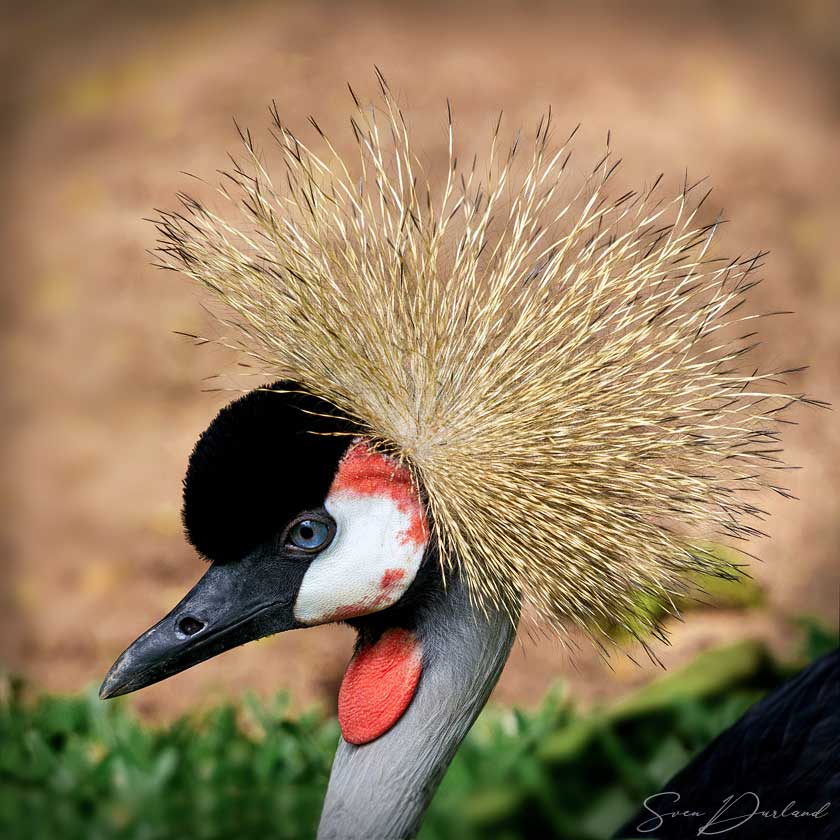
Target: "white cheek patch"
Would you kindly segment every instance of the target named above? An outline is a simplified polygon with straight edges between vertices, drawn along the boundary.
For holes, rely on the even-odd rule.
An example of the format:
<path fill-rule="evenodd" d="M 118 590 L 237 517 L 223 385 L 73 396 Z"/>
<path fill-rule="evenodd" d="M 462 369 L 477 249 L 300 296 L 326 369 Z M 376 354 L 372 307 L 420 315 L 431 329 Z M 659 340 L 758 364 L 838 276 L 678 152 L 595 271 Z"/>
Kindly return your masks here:
<path fill-rule="evenodd" d="M 324 507 L 336 521 L 337 529 L 333 542 L 313 560 L 303 579 L 294 608 L 295 619 L 309 625 L 352 618 L 385 609 L 400 599 L 415 578 L 428 542 L 428 531 L 425 512 L 411 480 L 409 471 L 391 458 L 369 450 L 363 442 L 352 446 L 341 462 Z"/>

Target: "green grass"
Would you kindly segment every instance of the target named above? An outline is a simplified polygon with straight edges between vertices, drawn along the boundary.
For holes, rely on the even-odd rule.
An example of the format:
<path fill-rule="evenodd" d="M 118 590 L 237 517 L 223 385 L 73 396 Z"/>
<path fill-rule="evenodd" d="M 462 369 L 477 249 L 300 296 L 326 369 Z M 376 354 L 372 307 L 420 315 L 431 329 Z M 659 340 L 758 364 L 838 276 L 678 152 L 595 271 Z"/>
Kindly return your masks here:
<path fill-rule="evenodd" d="M 314 835 L 338 730 L 336 721 L 313 712 L 291 718 L 283 696 L 265 705 L 250 698 L 239 707 L 228 705 L 157 728 L 136 719 L 126 703 L 100 702 L 93 691 L 79 696 L 43 696 L 29 703 L 21 684 L 9 679 L 0 710 L 0 836 L 9 840 L 65 838 L 146 840 L 240 838 L 306 838 Z M 683 671 L 670 674 L 613 707 L 581 714 L 555 689 L 536 711 L 487 709 L 457 755 L 433 803 L 421 835 L 422 840 L 486 838 L 604 838 L 708 741 L 738 718 L 753 703 L 807 661 L 837 643 L 814 623 L 806 623 L 806 658 L 792 666 L 775 662 L 760 645 L 744 642 L 703 654 Z"/>

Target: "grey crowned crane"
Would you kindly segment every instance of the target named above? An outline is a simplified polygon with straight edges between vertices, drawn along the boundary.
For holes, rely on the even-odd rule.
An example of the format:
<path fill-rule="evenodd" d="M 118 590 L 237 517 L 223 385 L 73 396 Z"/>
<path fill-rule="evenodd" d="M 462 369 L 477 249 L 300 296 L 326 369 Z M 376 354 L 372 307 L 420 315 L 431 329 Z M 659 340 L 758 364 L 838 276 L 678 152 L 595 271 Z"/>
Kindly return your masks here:
<path fill-rule="evenodd" d="M 615 164 L 608 152 L 577 188 L 569 189 L 570 141 L 554 147 L 550 114 L 539 122 L 530 151 L 519 137 L 502 152 L 497 122 L 486 158 L 460 170 L 449 112 L 449 161 L 433 188 L 410 144 L 408 125 L 381 75 L 379 107 L 355 106 L 350 122 L 358 154 L 354 161 L 342 156 L 313 119 L 320 155 L 293 134 L 271 109 L 283 174 L 277 184 L 249 132 L 240 132 L 245 148 L 220 190 L 239 210 L 239 222 L 184 194 L 181 209 L 158 217 L 160 263 L 201 283 L 219 302 L 228 345 L 236 347 L 275 384 L 255 390 L 223 409 L 196 444 L 185 479 L 183 517 L 187 536 L 211 565 L 183 601 L 121 654 L 102 685 L 103 698 L 134 691 L 252 639 L 338 620 L 354 625 L 359 638 L 337 698 L 342 736 L 333 767 L 318 835 L 324 838 L 398 838 L 414 836 L 440 778 L 505 666 L 523 604 L 542 627 L 584 626 L 601 648 L 616 625 L 644 640 L 663 636 L 653 604 L 670 606 L 701 575 L 738 576 L 739 566 L 721 559 L 711 540 L 745 540 L 761 533 L 757 491 L 787 492 L 775 480 L 784 410 L 809 399 L 789 392 L 782 371 L 745 367 L 757 318 L 741 308 L 762 258 L 723 259 L 711 249 L 716 220 L 700 221 L 704 198 L 688 182 L 669 200 L 660 197 L 661 180 L 640 192 L 609 196 Z"/>
<path fill-rule="evenodd" d="M 359 439 L 347 437 L 347 427 L 326 402 L 299 392 L 288 382 L 255 391 L 224 408 L 199 440 L 192 455 L 184 484 L 184 523 L 192 543 L 213 565 L 173 611 L 135 641 L 113 666 L 102 687 L 102 697 L 117 696 L 165 678 L 232 647 L 273 633 L 335 621 L 348 621 L 358 632 L 357 651 L 341 685 L 338 704 L 343 739 L 335 761 L 319 834 L 325 837 L 403 837 L 413 835 L 434 788 L 495 684 L 507 658 L 515 633 L 510 617 L 498 611 L 480 619 L 471 611 L 462 582 L 455 577 L 444 587 L 421 501 L 406 470 Z"/>

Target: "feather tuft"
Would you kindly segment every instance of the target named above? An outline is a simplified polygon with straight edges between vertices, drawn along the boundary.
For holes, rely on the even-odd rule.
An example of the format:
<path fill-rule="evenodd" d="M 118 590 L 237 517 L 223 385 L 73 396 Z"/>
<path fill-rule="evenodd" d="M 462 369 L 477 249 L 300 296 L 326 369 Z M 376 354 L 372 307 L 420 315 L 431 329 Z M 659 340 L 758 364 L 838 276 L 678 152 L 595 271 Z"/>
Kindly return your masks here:
<path fill-rule="evenodd" d="M 610 149 L 577 187 L 569 171 L 572 138 L 555 146 L 550 112 L 541 119 L 531 142 L 519 135 L 503 149 L 499 117 L 486 158 L 463 169 L 456 155 L 451 109 L 447 101 L 448 167 L 435 188 L 412 148 L 406 120 L 381 74 L 378 108 L 362 106 L 354 93 L 351 127 L 358 154 L 345 160 L 313 119 L 321 154 L 303 143 L 272 108 L 273 132 L 284 165 L 277 176 L 270 174 L 249 133 L 238 129 L 245 153 L 224 176 L 221 194 L 242 212 L 236 224 L 185 194 L 179 211 L 159 215 L 159 262 L 200 282 L 226 306 L 234 344 L 275 378 L 291 378 L 362 425 L 376 444 L 407 462 L 426 496 L 444 570 L 460 567 L 477 602 L 515 606 L 522 594 L 539 619 L 557 627 L 571 620 L 598 636 L 617 625 L 638 637 L 659 632 L 653 601 L 672 605 L 698 574 L 732 577 L 740 567 L 709 548 L 709 540 L 742 543 L 760 535 L 766 514 L 755 501 L 761 491 L 786 492 L 773 477 L 786 468 L 780 453 L 781 414 L 797 403 L 816 402 L 787 390 L 785 373 L 747 367 L 761 316 L 744 311 L 764 254 L 727 259 L 712 250 L 722 220 L 700 221 L 707 193 L 687 181 L 673 198 L 662 198 L 661 176 L 648 190 L 611 194 L 618 162 Z"/>

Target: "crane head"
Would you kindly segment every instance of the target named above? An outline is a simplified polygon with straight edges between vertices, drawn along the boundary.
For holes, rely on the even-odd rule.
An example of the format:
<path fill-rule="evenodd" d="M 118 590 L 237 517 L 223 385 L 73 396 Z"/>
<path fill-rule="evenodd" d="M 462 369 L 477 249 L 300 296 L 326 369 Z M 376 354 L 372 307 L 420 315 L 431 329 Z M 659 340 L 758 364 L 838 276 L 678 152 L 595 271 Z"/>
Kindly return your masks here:
<path fill-rule="evenodd" d="M 408 468 L 377 450 L 327 403 L 284 381 L 252 392 L 223 408 L 199 439 L 193 451 L 184 482 L 183 522 L 191 543 L 211 564 L 203 576 L 170 613 L 141 635 L 115 662 L 99 691 L 103 699 L 128 693 L 166 678 L 238 645 L 278 632 L 338 621 L 350 621 L 381 641 L 372 655 L 361 657 L 345 679 L 349 691 L 359 683 L 359 668 L 377 671 L 377 659 L 397 664 L 398 691 L 407 702 L 419 676 L 419 651 L 412 627 L 413 603 L 434 581 L 438 564 L 425 562 L 430 534 L 423 502 Z M 363 726 L 355 740 L 366 741 L 371 726 Z M 375 625 L 357 622 L 379 613 Z M 354 727 L 348 724 L 344 735 L 354 738 Z"/>

